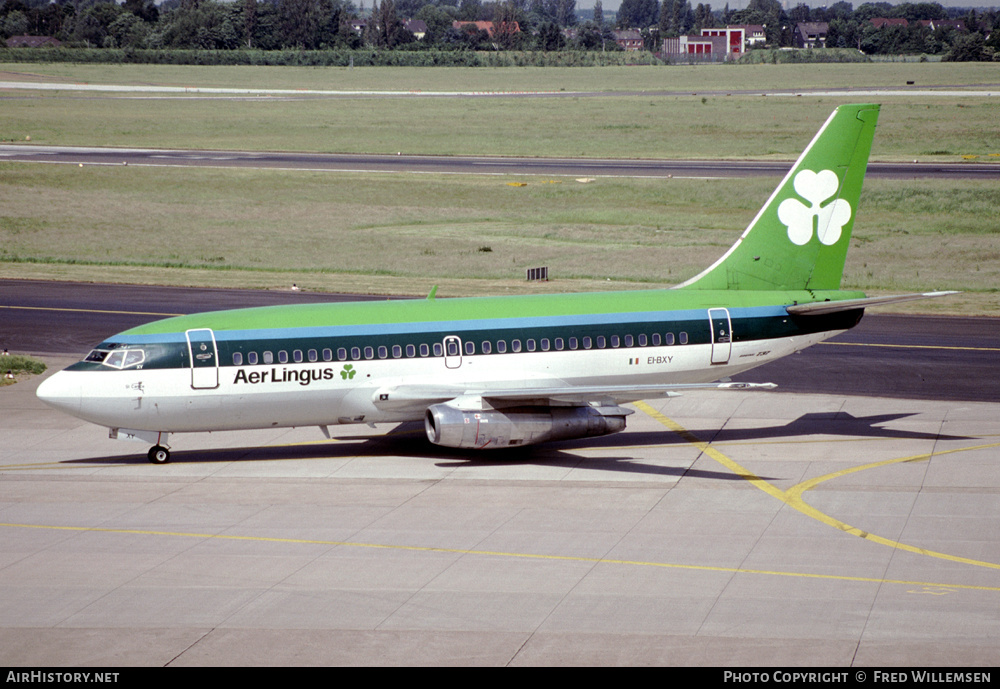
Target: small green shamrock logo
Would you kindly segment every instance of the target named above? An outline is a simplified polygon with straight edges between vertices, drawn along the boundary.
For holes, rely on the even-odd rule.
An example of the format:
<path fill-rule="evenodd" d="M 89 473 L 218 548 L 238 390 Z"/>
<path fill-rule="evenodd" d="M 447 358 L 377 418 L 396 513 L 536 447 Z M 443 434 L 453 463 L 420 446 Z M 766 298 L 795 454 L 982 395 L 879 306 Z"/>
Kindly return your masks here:
<path fill-rule="evenodd" d="M 340 374 L 343 380 L 353 379 L 357 371 L 353 369 L 353 365 L 349 364 L 346 364 Z"/>

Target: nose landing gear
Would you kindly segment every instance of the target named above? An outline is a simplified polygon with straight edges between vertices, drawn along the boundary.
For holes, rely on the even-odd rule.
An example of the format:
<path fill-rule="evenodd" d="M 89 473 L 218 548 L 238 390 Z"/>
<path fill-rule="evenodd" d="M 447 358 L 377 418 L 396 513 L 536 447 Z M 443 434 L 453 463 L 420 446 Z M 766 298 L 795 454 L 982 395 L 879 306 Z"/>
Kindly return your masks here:
<path fill-rule="evenodd" d="M 155 464 L 165 464 L 170 462 L 170 452 L 168 448 L 160 445 L 155 445 L 148 451 L 147 456 L 149 462 Z"/>

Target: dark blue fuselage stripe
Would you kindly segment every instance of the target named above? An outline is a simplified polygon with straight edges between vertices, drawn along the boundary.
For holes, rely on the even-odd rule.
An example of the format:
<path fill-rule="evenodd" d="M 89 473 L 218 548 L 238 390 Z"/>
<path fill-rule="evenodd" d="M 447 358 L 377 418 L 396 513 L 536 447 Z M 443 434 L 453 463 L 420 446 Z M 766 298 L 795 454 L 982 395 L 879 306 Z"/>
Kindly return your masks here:
<path fill-rule="evenodd" d="M 662 324 L 673 323 L 678 327 L 691 322 L 707 321 L 707 309 L 691 309 L 680 311 L 664 311 L 513 318 L 351 325 L 310 326 L 286 328 L 214 331 L 217 342 L 331 338 L 379 337 L 397 335 L 430 334 L 434 335 L 464 332 L 515 331 L 536 329 L 585 328 L 605 326 L 625 327 L 633 325 L 649 327 L 655 324 L 662 328 Z M 159 343 L 186 342 L 185 332 L 149 335 L 119 335 L 107 341 L 123 344 L 138 345 L 154 342 Z M 788 318 L 785 306 L 775 306 L 728 309 L 733 321 L 751 318 Z"/>

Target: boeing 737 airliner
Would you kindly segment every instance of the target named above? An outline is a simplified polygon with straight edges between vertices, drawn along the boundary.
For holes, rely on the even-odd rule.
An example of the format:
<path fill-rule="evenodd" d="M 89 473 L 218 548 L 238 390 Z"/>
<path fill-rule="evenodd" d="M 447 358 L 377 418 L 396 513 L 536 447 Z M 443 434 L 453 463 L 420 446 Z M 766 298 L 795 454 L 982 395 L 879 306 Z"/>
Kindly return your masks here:
<path fill-rule="evenodd" d="M 613 433 L 624 429 L 628 402 L 672 395 L 691 387 L 746 387 L 731 383 L 712 383 L 795 352 L 855 326 L 867 306 L 945 294 L 933 293 L 874 298 L 839 289 L 879 109 L 877 105 L 844 105 L 835 110 L 734 246 L 704 272 L 671 289 L 641 291 L 488 298 L 436 299 L 266 307 L 206 313 L 166 319 L 126 331 L 102 342 L 84 359 L 40 384 L 37 395 L 51 406 L 111 430 L 111 437 L 140 439 L 154 444 L 147 456 L 155 464 L 169 461 L 168 434 L 315 425 L 329 437 L 329 424 L 424 421 L 429 442 L 454 448 L 489 449 Z"/>

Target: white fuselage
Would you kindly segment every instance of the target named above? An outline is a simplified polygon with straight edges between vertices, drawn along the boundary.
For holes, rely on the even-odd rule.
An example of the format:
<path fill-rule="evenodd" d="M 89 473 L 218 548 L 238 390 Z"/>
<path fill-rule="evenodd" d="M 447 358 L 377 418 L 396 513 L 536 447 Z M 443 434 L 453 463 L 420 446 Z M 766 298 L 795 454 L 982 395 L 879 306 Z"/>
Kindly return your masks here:
<path fill-rule="evenodd" d="M 723 361 L 712 344 L 514 353 L 444 357 L 372 359 L 345 363 L 339 361 L 217 367 L 217 386 L 195 381 L 190 368 L 61 371 L 41 384 L 38 394 L 45 402 L 75 416 L 105 427 L 169 433 L 357 423 L 397 422 L 422 419 L 425 408 L 380 404 L 380 393 L 401 386 L 462 387 L 485 391 L 493 389 L 697 383 L 719 380 L 775 360 L 840 333 L 842 329 L 780 338 L 733 342 Z"/>

